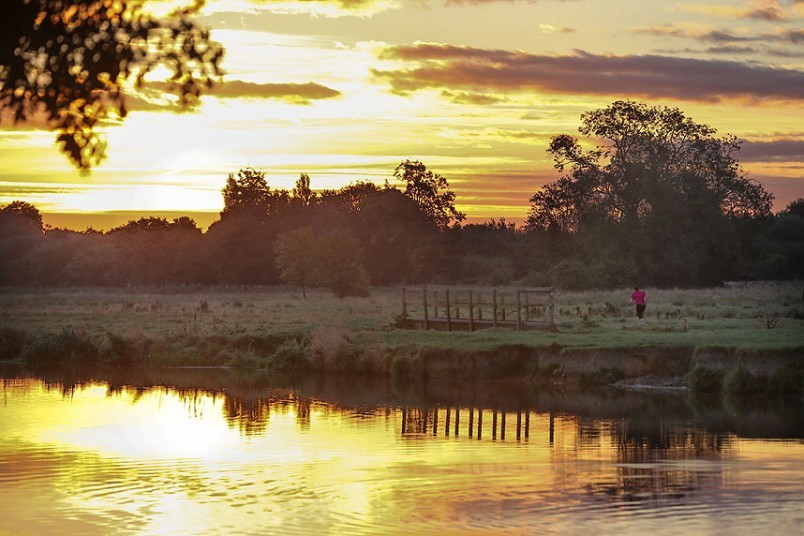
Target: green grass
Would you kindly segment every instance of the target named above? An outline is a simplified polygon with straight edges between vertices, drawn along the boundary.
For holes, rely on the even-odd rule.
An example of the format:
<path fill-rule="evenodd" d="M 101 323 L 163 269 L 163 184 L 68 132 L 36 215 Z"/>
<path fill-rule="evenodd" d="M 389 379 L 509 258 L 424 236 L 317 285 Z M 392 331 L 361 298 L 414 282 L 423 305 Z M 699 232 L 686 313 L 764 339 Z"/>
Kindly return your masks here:
<path fill-rule="evenodd" d="M 310 335 L 321 329 L 338 329 L 359 340 L 367 339 L 387 345 L 423 344 L 444 347 L 486 349 L 502 344 L 551 345 L 594 347 L 619 347 L 653 345 L 725 346 L 766 349 L 788 348 L 804 345 L 804 303 L 801 299 L 801 283 L 759 285 L 738 289 L 659 290 L 648 289 L 648 307 L 645 328 L 637 328 L 629 301 L 629 290 L 562 293 L 556 294 L 556 332 L 521 332 L 505 329 L 488 329 L 470 333 L 401 330 L 390 327 L 401 310 L 401 292 L 395 288 L 375 288 L 367 298 L 337 298 L 325 291 L 310 290 L 305 300 L 299 291 L 287 288 L 119 289 L 91 288 L 63 289 L 6 289 L 0 292 L 0 327 L 21 330 L 34 334 L 57 333 L 66 328 L 95 337 L 113 333 L 126 338 L 145 337 L 154 340 L 191 336 L 215 336 L 232 337 L 303 333 Z M 767 328 L 766 315 L 777 315 L 778 323 L 771 329 Z"/>

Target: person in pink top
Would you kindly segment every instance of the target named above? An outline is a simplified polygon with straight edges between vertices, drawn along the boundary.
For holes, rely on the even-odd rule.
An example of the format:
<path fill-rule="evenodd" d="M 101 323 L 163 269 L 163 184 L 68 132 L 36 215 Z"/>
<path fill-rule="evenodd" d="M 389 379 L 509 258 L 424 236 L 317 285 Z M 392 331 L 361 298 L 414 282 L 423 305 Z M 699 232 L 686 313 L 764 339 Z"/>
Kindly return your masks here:
<path fill-rule="evenodd" d="M 634 291 L 631 295 L 631 301 L 635 304 L 636 308 L 637 322 L 639 326 L 642 326 L 644 322 L 643 318 L 644 312 L 646 308 L 646 292 L 642 290 L 638 287 L 634 287 Z"/>

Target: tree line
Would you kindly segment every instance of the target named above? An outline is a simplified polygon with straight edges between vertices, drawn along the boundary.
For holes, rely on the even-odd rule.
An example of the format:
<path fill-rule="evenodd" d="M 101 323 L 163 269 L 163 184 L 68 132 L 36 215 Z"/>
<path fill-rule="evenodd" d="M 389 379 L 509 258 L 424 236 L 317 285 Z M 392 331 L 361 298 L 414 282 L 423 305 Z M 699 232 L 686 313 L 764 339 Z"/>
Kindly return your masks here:
<path fill-rule="evenodd" d="M 738 162 L 739 142 L 732 137 L 718 137 L 713 128 L 696 123 L 679 110 L 620 100 L 581 116 L 583 140 L 564 134 L 554 136 L 548 149 L 561 176 L 534 193 L 525 225 L 518 228 L 503 219 L 467 225 L 447 180 L 418 161 L 405 160 L 394 170 L 395 185 L 357 181 L 336 190 L 313 191 L 309 175 L 302 173 L 292 190 L 270 187 L 264 172 L 247 167 L 229 175 L 222 190 L 223 208 L 218 219 L 204 233 L 191 218 L 144 217 L 107 231 L 56 229 L 44 226 L 37 207 L 20 200 L 0 208 L 0 284 L 28 286 L 90 285 L 126 285 L 293 284 L 302 287 L 326 287 L 340 296 L 365 293 L 370 285 L 434 283 L 552 285 L 567 289 L 606 288 L 629 285 L 693 287 L 715 285 L 727 280 L 804 278 L 804 198 L 794 201 L 776 215 L 771 212 L 772 196 L 744 173 Z M 598 146 L 586 149 L 587 140 L 597 140 Z"/>

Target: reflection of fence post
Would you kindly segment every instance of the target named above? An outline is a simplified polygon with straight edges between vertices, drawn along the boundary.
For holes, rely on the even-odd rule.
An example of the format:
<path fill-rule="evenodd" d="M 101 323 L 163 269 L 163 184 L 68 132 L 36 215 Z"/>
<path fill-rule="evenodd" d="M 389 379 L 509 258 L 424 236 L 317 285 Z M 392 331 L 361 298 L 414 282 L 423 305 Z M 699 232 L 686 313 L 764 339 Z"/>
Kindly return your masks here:
<path fill-rule="evenodd" d="M 521 302 L 521 297 L 522 291 L 518 289 L 517 294 L 517 328 L 518 330 L 522 330 L 522 325 Z"/>
<path fill-rule="evenodd" d="M 493 301 L 492 307 L 493 321 L 493 327 L 497 328 L 497 293 L 496 289 L 493 289 L 492 295 Z"/>
<path fill-rule="evenodd" d="M 428 309 L 427 298 L 427 291 L 426 286 L 422 292 L 423 301 L 424 319 L 424 326 L 425 330 L 429 329 Z"/>
<path fill-rule="evenodd" d="M 530 414 L 530 413 L 529 409 L 528 411 L 527 409 L 525 412 L 525 429 L 524 434 L 526 439 L 530 438 L 529 437 Z"/>
<path fill-rule="evenodd" d="M 403 319 L 407 316 L 406 297 L 406 290 L 404 286 L 402 289 L 402 313 Z"/>
<path fill-rule="evenodd" d="M 468 300 L 469 302 L 469 328 L 470 332 L 474 331 L 474 322 L 473 299 L 473 291 L 469 290 Z"/>
<path fill-rule="evenodd" d="M 530 316 L 529 297 L 529 293 L 528 291 L 524 291 L 525 301 L 525 321 L 528 322 L 530 321 Z"/>
<path fill-rule="evenodd" d="M 451 320 L 450 301 L 449 290 L 445 290 L 446 308 L 447 330 L 447 331 L 451 331 Z"/>
<path fill-rule="evenodd" d="M 550 326 L 553 327 L 555 326 L 555 322 L 554 301 L 554 296 L 551 288 L 548 297 L 549 310 L 549 314 Z"/>

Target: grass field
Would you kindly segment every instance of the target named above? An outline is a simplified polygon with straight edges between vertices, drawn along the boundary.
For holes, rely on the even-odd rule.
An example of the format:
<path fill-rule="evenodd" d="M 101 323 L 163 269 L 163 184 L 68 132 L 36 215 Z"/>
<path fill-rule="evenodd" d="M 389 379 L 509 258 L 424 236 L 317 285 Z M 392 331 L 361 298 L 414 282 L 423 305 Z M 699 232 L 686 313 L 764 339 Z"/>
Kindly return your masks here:
<path fill-rule="evenodd" d="M 775 349 L 804 347 L 804 283 L 749 284 L 743 287 L 684 290 L 649 289 L 645 327 L 637 327 L 629 301 L 630 289 L 616 291 L 560 292 L 556 293 L 556 331 L 519 331 L 497 328 L 470 333 L 402 330 L 393 328 L 394 317 L 401 312 L 400 288 L 373 288 L 368 298 L 336 298 L 326 291 L 308 290 L 306 300 L 297 289 L 277 287 L 170 289 L 146 288 L 3 289 L 0 293 L 0 326 L 36 334 L 58 332 L 66 327 L 93 337 L 113 333 L 123 337 L 144 337 L 157 340 L 191 335 L 200 337 L 277 336 L 299 333 L 324 340 L 339 334 L 358 344 L 390 347 L 416 345 L 465 349 L 487 349 L 504 344 L 544 345 L 555 344 L 572 347 L 613 348 L 652 345 L 718 346 L 742 348 Z"/>

